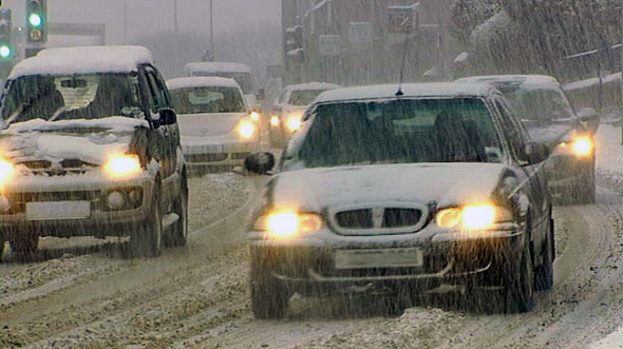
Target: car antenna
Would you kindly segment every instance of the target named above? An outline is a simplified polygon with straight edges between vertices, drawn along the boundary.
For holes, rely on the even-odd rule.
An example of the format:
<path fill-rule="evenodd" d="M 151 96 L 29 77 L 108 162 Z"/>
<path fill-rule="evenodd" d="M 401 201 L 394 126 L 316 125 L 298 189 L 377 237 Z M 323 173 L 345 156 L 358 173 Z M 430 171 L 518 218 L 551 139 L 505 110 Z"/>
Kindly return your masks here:
<path fill-rule="evenodd" d="M 399 80 L 398 90 L 395 95 L 395 96 L 399 97 L 404 95 L 402 88 L 403 79 L 405 63 L 406 59 L 407 47 L 408 47 L 407 43 L 408 43 L 409 32 L 407 30 L 405 33 L 405 37 L 403 47 L 403 52 L 400 71 Z"/>

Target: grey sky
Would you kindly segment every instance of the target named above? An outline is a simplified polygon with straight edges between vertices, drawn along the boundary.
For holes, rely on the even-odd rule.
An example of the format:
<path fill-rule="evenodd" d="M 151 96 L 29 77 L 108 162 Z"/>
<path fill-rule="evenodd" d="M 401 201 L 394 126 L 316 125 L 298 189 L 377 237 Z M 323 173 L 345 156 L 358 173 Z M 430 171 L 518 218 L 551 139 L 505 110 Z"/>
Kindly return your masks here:
<path fill-rule="evenodd" d="M 111 44 L 119 44 L 125 42 L 124 17 L 124 4 L 127 4 L 128 14 L 127 37 L 128 41 L 145 34 L 160 30 L 167 31 L 172 31 L 174 27 L 173 14 L 175 0 L 47 0 L 49 22 L 96 23 L 105 23 L 107 30 L 106 43 Z M 215 33 L 242 26 L 248 27 L 252 30 L 256 29 L 261 22 L 279 23 L 280 19 L 281 0 L 213 0 L 214 28 Z M 178 29 L 182 32 L 200 32 L 209 33 L 209 0 L 177 0 L 178 8 Z M 14 26 L 25 25 L 24 12 L 25 0 L 3 0 L 3 7 L 12 9 Z M 49 37 L 50 46 L 91 43 L 92 38 Z M 160 28 L 153 27 L 158 24 Z"/>

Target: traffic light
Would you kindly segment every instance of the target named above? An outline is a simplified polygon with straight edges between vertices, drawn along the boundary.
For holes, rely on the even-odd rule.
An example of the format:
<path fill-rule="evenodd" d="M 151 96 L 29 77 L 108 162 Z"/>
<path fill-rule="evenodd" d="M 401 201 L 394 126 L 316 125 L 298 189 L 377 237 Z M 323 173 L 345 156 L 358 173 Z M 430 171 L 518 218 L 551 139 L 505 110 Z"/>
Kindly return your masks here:
<path fill-rule="evenodd" d="M 305 62 L 305 53 L 303 39 L 303 33 L 301 25 L 295 25 L 295 26 L 287 28 L 285 32 L 285 54 L 287 59 L 297 62 Z"/>
<path fill-rule="evenodd" d="M 45 43 L 47 40 L 47 15 L 46 0 L 26 0 L 26 12 L 27 34 L 27 39 L 29 43 Z"/>
<path fill-rule="evenodd" d="M 0 10 L 0 59 L 9 59 L 14 57 L 15 51 L 12 41 L 11 32 L 12 21 L 11 20 L 11 9 Z"/>

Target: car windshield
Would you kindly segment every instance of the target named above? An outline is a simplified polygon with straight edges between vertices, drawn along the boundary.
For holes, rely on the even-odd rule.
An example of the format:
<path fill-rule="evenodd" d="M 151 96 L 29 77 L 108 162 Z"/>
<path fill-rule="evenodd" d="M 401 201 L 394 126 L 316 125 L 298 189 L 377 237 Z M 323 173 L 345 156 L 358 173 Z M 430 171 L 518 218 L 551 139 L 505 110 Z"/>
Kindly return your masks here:
<path fill-rule="evenodd" d="M 298 106 L 302 106 L 306 105 L 311 104 L 318 95 L 326 90 L 296 90 L 292 92 L 289 101 L 290 105 Z"/>
<path fill-rule="evenodd" d="M 245 109 L 243 98 L 238 89 L 230 87 L 197 87 L 190 88 L 171 90 L 172 102 L 177 114 L 217 113 L 243 113 Z"/>
<path fill-rule="evenodd" d="M 242 90 L 245 95 L 252 94 L 253 92 L 253 86 L 252 79 L 250 74 L 245 72 L 208 72 L 196 71 L 191 74 L 193 76 L 211 76 L 227 78 L 231 78 L 235 80 L 240 86 Z"/>
<path fill-rule="evenodd" d="M 287 170 L 303 167 L 325 167 L 358 164 L 391 163 L 400 162 L 410 163 L 431 162 L 499 162 L 502 158 L 502 150 L 490 115 L 483 101 L 475 98 L 455 98 L 453 99 L 415 99 L 385 100 L 323 104 L 315 108 L 300 133 L 296 134 L 286 155 L 283 168 Z"/>
<path fill-rule="evenodd" d="M 47 76 L 39 75 L 21 77 L 11 82 L 6 93 L 2 110 L 2 119 L 8 124 L 36 119 L 51 121 L 70 119 L 98 119 L 112 116 L 131 115 L 132 108 L 139 106 L 135 85 L 137 81 L 137 77 L 129 74 L 90 74 L 86 75 Z"/>
<path fill-rule="evenodd" d="M 573 111 L 568 101 L 560 90 L 546 87 L 540 88 L 507 88 L 501 87 L 500 90 L 507 98 L 516 110 L 519 119 L 541 121 L 571 118 L 573 115 Z"/>

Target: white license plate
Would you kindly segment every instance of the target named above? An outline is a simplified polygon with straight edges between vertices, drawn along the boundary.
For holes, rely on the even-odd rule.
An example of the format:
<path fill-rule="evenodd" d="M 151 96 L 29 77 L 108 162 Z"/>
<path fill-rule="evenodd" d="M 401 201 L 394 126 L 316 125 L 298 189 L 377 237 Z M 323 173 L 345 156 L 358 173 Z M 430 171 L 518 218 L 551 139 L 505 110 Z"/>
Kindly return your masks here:
<path fill-rule="evenodd" d="M 394 249 L 338 250 L 335 254 L 335 265 L 336 269 L 378 268 L 391 267 L 419 267 L 423 266 L 423 254 L 420 248 L 396 248 Z"/>
<path fill-rule="evenodd" d="M 26 216 L 28 220 L 39 220 L 76 219 L 89 217 L 91 212 L 90 201 L 61 201 L 59 202 L 32 202 L 26 203 Z"/>

